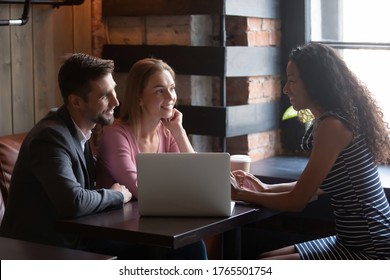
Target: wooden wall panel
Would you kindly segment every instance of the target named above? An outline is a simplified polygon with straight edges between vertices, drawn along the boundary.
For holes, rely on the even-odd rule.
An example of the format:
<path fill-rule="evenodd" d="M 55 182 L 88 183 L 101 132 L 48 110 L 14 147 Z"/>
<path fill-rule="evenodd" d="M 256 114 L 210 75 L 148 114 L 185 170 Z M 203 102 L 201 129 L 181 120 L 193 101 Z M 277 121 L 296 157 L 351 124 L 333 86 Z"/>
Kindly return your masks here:
<path fill-rule="evenodd" d="M 74 35 L 74 49 L 80 52 L 92 54 L 92 30 L 91 25 L 92 27 L 91 18 L 91 1 L 86 1 L 80 6 L 73 6 L 73 23 L 74 29 L 73 27 Z"/>
<path fill-rule="evenodd" d="M 68 20 L 72 18 L 72 7 L 62 7 L 58 9 L 54 9 L 50 6 L 33 6 L 33 25 L 34 63 L 34 90 L 35 112 L 35 120 L 37 121 L 47 114 L 48 109 L 59 106 L 62 102 L 57 81 L 57 74 L 62 61 L 62 57 L 67 53 L 72 52 L 73 48 L 73 22 Z M 59 27 L 62 30 L 59 32 Z M 41 42 L 47 42 L 44 44 Z"/>
<path fill-rule="evenodd" d="M 53 89 L 54 93 L 56 107 L 63 103 L 61 95 L 58 86 L 57 78 L 58 72 L 62 64 L 64 57 L 69 53 L 78 51 L 80 50 L 74 49 L 74 29 L 79 27 L 75 27 L 72 20 L 73 16 L 73 7 L 62 7 L 59 9 L 55 9 L 53 12 L 53 25 L 57 27 L 53 32 L 53 54 L 52 54 L 54 65 L 54 78 L 53 76 L 55 88 Z M 89 21 L 83 24 L 90 24 L 90 19 Z"/>
<path fill-rule="evenodd" d="M 0 102 L 0 135 L 3 135 L 12 133 L 12 110 L 11 77 L 10 39 L 10 27 L 4 26 L 0 28 Z M 10 13 L 10 9 L 9 5 L 2 5 L 0 12 L 0 19 L 9 19 Z"/>
<path fill-rule="evenodd" d="M 38 9 L 34 6 L 32 10 L 33 14 L 32 21 L 34 38 L 33 36 L 33 45 L 34 51 L 33 55 L 34 59 L 34 70 L 33 74 L 34 82 L 34 91 L 35 119 L 41 119 L 47 112 L 47 108 L 53 107 L 55 106 L 54 89 L 56 86 L 56 82 L 53 76 L 56 70 L 55 67 L 53 54 L 54 44 L 53 36 L 54 28 L 53 8 L 50 6 L 43 6 Z M 40 43 L 42 42 L 47 42 L 44 44 Z"/>
<path fill-rule="evenodd" d="M 23 26 L 15 26 L 11 27 L 11 62 L 13 113 L 13 132 L 16 133 L 27 131 L 31 128 L 34 122 L 34 101 L 33 97 L 34 93 L 33 76 L 33 65 L 32 24 L 27 24 Z M 11 18 L 20 18 L 23 8 L 21 5 L 11 5 Z"/>
<path fill-rule="evenodd" d="M 29 20 L 25 26 L 0 26 L 0 135 L 10 134 L 29 131 L 33 125 L 45 115 L 50 108 L 60 106 L 63 102 L 58 88 L 57 79 L 58 71 L 65 55 L 69 53 L 78 52 L 91 53 L 91 0 L 87 0 L 80 6 L 63 6 L 59 8 L 54 8 L 50 5 L 33 5 L 30 11 Z M 0 4 L 0 19 L 21 18 L 23 5 L 12 5 Z"/>

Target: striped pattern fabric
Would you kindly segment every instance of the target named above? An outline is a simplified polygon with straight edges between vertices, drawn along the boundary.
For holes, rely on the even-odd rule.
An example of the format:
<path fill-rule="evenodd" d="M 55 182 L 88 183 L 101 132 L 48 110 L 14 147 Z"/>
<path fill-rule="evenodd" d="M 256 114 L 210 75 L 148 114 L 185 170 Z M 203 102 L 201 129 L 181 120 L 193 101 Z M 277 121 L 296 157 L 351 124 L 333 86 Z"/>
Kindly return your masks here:
<path fill-rule="evenodd" d="M 330 172 L 321 185 L 321 189 L 330 195 L 334 213 L 337 235 L 329 237 L 297 244 L 295 246 L 302 259 L 390 259 L 390 208 L 381 183 L 376 165 L 362 137 L 357 137 L 350 145 L 341 152 Z M 302 141 L 302 149 L 311 150 L 314 130 L 312 125 L 305 134 Z M 346 120 L 336 113 L 329 112 L 321 117 L 318 122 L 331 115 L 336 117 L 345 122 Z"/>

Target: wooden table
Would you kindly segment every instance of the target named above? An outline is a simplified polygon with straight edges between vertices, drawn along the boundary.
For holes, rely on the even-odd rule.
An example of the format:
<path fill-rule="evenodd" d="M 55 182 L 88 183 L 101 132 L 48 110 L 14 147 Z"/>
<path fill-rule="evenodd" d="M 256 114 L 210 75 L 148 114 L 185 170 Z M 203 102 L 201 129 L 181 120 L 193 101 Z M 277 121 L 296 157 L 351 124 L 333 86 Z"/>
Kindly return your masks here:
<path fill-rule="evenodd" d="M 77 250 L 70 249 L 59 247 L 52 246 L 29 242 L 10 238 L 0 237 L 0 259 L 3 260 L 92 260 L 115 259 L 116 257 L 98 254 Z"/>
<path fill-rule="evenodd" d="M 305 168 L 309 158 L 304 157 L 294 156 L 276 156 L 261 160 L 252 162 L 250 172 L 262 180 L 267 183 L 276 183 L 293 181 L 297 180 Z M 390 169 L 389 165 L 379 165 L 378 170 L 385 193 L 390 202 Z"/>
<path fill-rule="evenodd" d="M 293 181 L 297 180 L 303 171 L 307 163 L 308 159 L 303 157 L 289 156 L 276 156 L 261 160 L 252 162 L 250 168 L 250 172 L 256 176 L 268 182 L 272 183 L 276 183 L 284 182 Z"/>
<path fill-rule="evenodd" d="M 109 211 L 79 218 L 61 221 L 58 226 L 59 230 L 69 232 L 77 233 L 83 235 L 124 241 L 171 248 L 176 249 L 204 239 L 207 237 L 223 233 L 224 235 L 223 257 L 227 259 L 237 259 L 241 258 L 241 242 L 240 227 L 249 223 L 265 219 L 277 213 L 268 209 L 253 207 L 249 205 L 237 202 L 233 211 L 232 216 L 224 218 L 218 217 L 140 217 L 138 209 L 138 204 L 136 200 L 135 202 L 126 203 L 123 209 Z"/>

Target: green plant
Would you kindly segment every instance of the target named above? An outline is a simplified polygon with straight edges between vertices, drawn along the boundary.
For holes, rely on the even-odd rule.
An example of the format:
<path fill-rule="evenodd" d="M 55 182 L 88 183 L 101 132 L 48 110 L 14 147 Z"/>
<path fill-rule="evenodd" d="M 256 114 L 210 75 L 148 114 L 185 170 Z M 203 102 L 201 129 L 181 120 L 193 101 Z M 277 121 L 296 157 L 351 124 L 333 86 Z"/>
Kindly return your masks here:
<path fill-rule="evenodd" d="M 297 117 L 302 123 L 307 123 L 311 122 L 314 118 L 314 117 L 310 110 L 308 109 L 301 110 L 297 111 L 292 107 L 294 106 L 289 106 L 285 111 L 282 116 L 282 121 L 290 119 Z"/>

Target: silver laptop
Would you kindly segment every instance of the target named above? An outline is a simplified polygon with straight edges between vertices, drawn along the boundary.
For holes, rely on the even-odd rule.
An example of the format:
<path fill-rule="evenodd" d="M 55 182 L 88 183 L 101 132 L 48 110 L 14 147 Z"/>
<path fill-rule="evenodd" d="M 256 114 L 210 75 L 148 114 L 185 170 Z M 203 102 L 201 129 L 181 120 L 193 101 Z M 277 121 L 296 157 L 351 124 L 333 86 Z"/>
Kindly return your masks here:
<path fill-rule="evenodd" d="M 230 171 L 230 155 L 227 153 L 139 153 L 136 159 L 138 183 L 138 203 L 141 216 L 230 216 L 234 206 L 231 202 Z"/>

